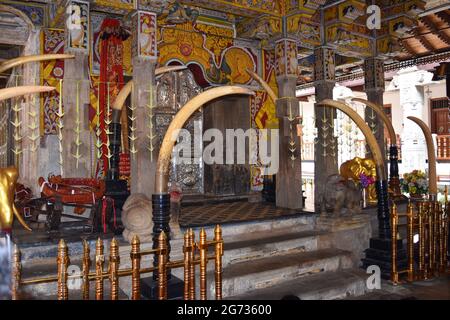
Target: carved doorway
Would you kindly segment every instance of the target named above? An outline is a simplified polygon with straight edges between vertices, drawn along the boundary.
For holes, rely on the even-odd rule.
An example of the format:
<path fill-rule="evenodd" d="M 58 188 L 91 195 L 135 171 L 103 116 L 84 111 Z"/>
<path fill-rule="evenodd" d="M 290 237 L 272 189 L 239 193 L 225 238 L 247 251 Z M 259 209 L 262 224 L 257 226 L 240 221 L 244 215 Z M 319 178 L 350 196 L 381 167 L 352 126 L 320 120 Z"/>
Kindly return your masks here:
<path fill-rule="evenodd" d="M 157 88 L 157 107 L 155 111 L 155 119 L 157 139 L 160 145 L 170 123 L 177 112 L 181 108 L 191 99 L 203 91 L 201 87 L 197 84 L 191 71 L 187 69 L 182 71 L 163 74 L 156 82 Z M 203 133 L 203 112 L 200 108 L 187 122 L 184 128 L 189 131 L 191 139 L 191 159 L 190 163 L 182 163 L 178 154 L 173 154 L 171 163 L 169 184 L 177 183 L 182 189 L 184 195 L 200 195 L 204 193 L 204 170 L 202 154 L 203 150 L 202 138 L 194 139 L 194 131 L 201 134 Z M 199 152 L 194 153 L 194 143 L 199 143 L 196 147 Z M 182 154 L 180 156 L 187 156 Z"/>

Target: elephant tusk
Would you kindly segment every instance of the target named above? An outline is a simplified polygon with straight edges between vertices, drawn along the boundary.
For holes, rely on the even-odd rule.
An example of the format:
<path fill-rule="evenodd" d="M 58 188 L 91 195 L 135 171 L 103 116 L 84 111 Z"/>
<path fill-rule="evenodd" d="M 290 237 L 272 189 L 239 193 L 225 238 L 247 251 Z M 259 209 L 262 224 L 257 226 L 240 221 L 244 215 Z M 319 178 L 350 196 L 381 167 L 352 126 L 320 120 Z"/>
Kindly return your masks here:
<path fill-rule="evenodd" d="M 437 184 L 436 161 L 436 156 L 431 131 L 427 125 L 421 120 L 417 118 L 412 116 L 408 116 L 407 118 L 416 123 L 420 127 L 424 134 L 427 146 L 428 159 L 429 189 L 429 196 L 434 198 L 437 194 Z"/>
<path fill-rule="evenodd" d="M 17 86 L 19 87 L 14 87 L 2 89 L 0 89 L 0 101 L 19 96 L 29 94 L 39 93 L 43 92 L 47 92 L 55 90 L 55 88 L 54 87 L 46 86 Z"/>
<path fill-rule="evenodd" d="M 330 99 L 326 99 L 316 104 L 319 105 L 332 107 L 340 110 L 352 119 L 363 133 L 371 151 L 373 155 L 377 168 L 377 173 L 378 179 L 382 180 L 386 180 L 386 173 L 384 161 L 381 150 L 377 142 L 375 137 L 369 127 L 357 112 L 350 107 L 344 103 L 336 101 Z"/>
<path fill-rule="evenodd" d="M 273 101 L 275 103 L 278 98 L 274 91 L 272 89 L 267 82 L 254 72 L 248 69 L 246 69 L 247 73 L 254 79 L 261 84 L 261 85 L 266 91 Z"/>
<path fill-rule="evenodd" d="M 20 223 L 26 230 L 31 231 L 33 230 L 27 225 L 22 216 L 18 211 L 14 203 L 13 204 L 13 212 L 16 217 Z"/>
<path fill-rule="evenodd" d="M 167 192 L 167 187 L 169 171 L 169 165 L 173 148 L 176 138 L 174 134 L 178 135 L 178 130 L 181 129 L 192 114 L 206 103 L 220 97 L 228 95 L 244 94 L 247 95 L 254 95 L 254 92 L 246 88 L 237 86 L 223 86 L 207 90 L 188 101 L 177 113 L 171 122 L 167 130 L 161 145 L 156 168 L 156 175 L 155 184 L 156 194 L 163 194 Z"/>
<path fill-rule="evenodd" d="M 373 110 L 382 120 L 386 126 L 387 130 L 388 130 L 391 142 L 391 145 L 396 145 L 397 143 L 397 139 L 395 131 L 391 121 L 384 112 L 382 107 L 379 105 L 367 100 L 358 98 L 353 98 L 352 101 L 354 101 L 359 102 L 364 104 Z"/>
<path fill-rule="evenodd" d="M 120 91 L 113 104 L 112 107 L 113 110 L 122 110 L 124 104 L 127 98 L 130 94 L 132 90 L 133 84 L 133 80 L 130 80 Z M 183 70 L 187 68 L 186 66 L 166 66 L 158 68 L 155 71 L 155 76 L 158 76 L 164 73 L 175 71 Z"/>
<path fill-rule="evenodd" d="M 158 76 L 164 73 L 175 71 L 177 71 L 187 69 L 187 67 L 185 66 L 163 66 L 165 67 L 160 67 L 155 70 L 155 76 Z"/>
<path fill-rule="evenodd" d="M 113 106 L 112 104 L 112 109 L 115 110 L 121 111 L 124 104 L 127 98 L 131 92 L 132 90 L 133 84 L 133 80 L 129 80 L 126 85 L 122 88 L 114 101 Z"/>
<path fill-rule="evenodd" d="M 2 73 L 12 68 L 26 63 L 33 62 L 52 60 L 59 59 L 70 59 L 75 58 L 75 55 L 69 54 L 46 54 L 42 55 L 33 55 L 20 57 L 8 60 L 0 64 L 0 73 Z"/>

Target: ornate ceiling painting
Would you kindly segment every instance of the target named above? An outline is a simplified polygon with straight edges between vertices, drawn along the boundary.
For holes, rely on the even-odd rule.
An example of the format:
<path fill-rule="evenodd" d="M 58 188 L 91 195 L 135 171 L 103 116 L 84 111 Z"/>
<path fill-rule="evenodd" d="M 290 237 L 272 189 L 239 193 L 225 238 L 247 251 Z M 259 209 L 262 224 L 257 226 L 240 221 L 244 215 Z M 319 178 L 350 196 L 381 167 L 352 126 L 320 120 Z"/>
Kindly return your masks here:
<path fill-rule="evenodd" d="M 332 0 L 289 0 L 283 1 L 251 0 L 181 0 L 95 0 L 90 2 L 89 34 L 90 40 L 91 99 L 92 109 L 97 103 L 96 85 L 100 69 L 100 27 L 106 17 L 117 19 L 131 33 L 131 18 L 136 9 L 152 11 L 157 14 L 157 47 L 158 65 L 180 64 L 187 65 L 192 72 L 198 84 L 205 87 L 227 84 L 257 85 L 246 72 L 247 68 L 258 72 L 277 91 L 275 68 L 275 44 L 286 37 L 297 40 L 298 50 L 298 85 L 304 85 L 313 82 L 314 48 L 324 44 L 336 51 L 336 74 L 338 78 L 361 72 L 363 58 L 372 56 L 375 52 L 389 63 L 396 60 L 404 60 L 436 54 L 450 50 L 450 9 L 425 11 L 424 1 L 417 0 L 399 1 L 375 1 L 380 6 L 383 22 L 375 37 L 373 32 L 366 27 L 367 17 L 365 1 L 357 0 L 336 1 Z M 52 29 L 44 29 L 53 26 L 64 28 L 64 0 L 55 1 L 55 11 L 40 3 L 25 3 L 11 0 L 3 2 L 23 11 L 35 25 L 44 27 L 42 34 L 50 35 Z M 261 128 L 276 127 L 275 106 L 263 91 L 258 91 L 257 96 L 251 98 L 252 126 Z M 55 101 L 42 102 L 46 117 L 41 123 L 42 131 L 48 134 L 55 133 L 51 105 L 58 101 L 55 92 Z M 123 69 L 126 76 L 132 76 L 132 41 L 131 37 L 123 42 Z M 51 66 L 43 66 L 47 81 L 55 82 L 58 77 L 52 75 Z M 320 8 L 324 8 L 323 21 L 321 25 Z"/>
<path fill-rule="evenodd" d="M 206 82 L 211 85 L 224 84 L 247 84 L 250 80 L 250 75 L 244 70 L 249 69 L 255 71 L 257 63 L 257 57 L 251 48 L 242 47 L 234 45 L 234 30 L 228 27 L 224 27 L 198 20 L 196 23 L 188 22 L 180 25 L 172 26 L 161 26 L 158 44 L 159 56 L 158 60 L 160 65 L 170 64 L 176 62 L 189 66 L 193 64 L 200 67 L 202 74 L 199 74 L 199 69 L 194 67 L 192 70 L 198 82 L 202 83 Z"/>

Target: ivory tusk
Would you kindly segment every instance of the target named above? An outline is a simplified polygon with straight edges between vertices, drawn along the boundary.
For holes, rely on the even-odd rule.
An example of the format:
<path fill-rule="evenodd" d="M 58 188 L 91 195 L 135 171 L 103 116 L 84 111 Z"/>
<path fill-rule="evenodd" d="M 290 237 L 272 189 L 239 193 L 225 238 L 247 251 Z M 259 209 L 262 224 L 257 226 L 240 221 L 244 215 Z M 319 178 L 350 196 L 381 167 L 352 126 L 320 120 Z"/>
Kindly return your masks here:
<path fill-rule="evenodd" d="M 383 155 L 375 137 L 369 127 L 357 112 L 350 107 L 344 103 L 336 101 L 330 99 L 326 99 L 316 104 L 320 105 L 332 107 L 340 110 L 349 116 L 353 120 L 363 133 L 371 151 L 373 155 L 377 168 L 377 176 L 380 181 L 385 180 L 387 176 L 386 173 Z"/>
<path fill-rule="evenodd" d="M 113 111 L 114 110 L 122 110 L 124 104 L 127 98 L 130 94 L 132 90 L 133 84 L 133 80 L 130 80 L 121 90 L 115 100 L 112 106 Z M 165 66 L 163 67 L 157 68 L 155 71 L 155 75 L 157 76 L 168 72 L 177 71 L 186 69 L 186 66 Z"/>
<path fill-rule="evenodd" d="M 12 68 L 26 63 L 33 62 L 52 60 L 59 59 L 71 59 L 75 57 L 75 55 L 69 54 L 45 54 L 41 55 L 36 55 L 24 56 L 8 60 L 0 64 L 0 73 L 2 73 Z"/>
<path fill-rule="evenodd" d="M 248 69 L 246 69 L 247 73 L 249 73 L 251 77 L 261 84 L 261 85 L 266 91 L 273 101 L 275 103 L 278 98 L 274 91 L 272 89 L 267 82 L 254 72 Z"/>
<path fill-rule="evenodd" d="M 384 112 L 382 107 L 379 105 L 367 100 L 358 98 L 353 98 L 352 101 L 354 101 L 359 102 L 364 104 L 373 110 L 382 120 L 386 126 L 387 129 L 390 137 L 391 143 L 391 145 L 397 145 L 397 139 L 395 131 L 391 121 Z"/>
<path fill-rule="evenodd" d="M 18 96 L 29 94 L 39 93 L 44 92 L 48 92 L 56 89 L 54 87 L 46 86 L 17 86 L 19 87 L 14 87 L 2 89 L 0 89 L 0 101 L 4 100 Z"/>
<path fill-rule="evenodd" d="M 254 95 L 254 92 L 246 88 L 238 86 L 223 86 L 207 90 L 188 101 L 177 113 L 171 122 L 167 130 L 161 145 L 157 163 L 155 185 L 156 194 L 163 194 L 167 192 L 168 174 L 169 176 L 169 165 L 174 144 L 178 135 L 178 130 L 180 130 L 192 114 L 206 103 L 222 96 L 239 94 Z"/>
<path fill-rule="evenodd" d="M 155 71 L 155 76 L 158 76 L 164 73 L 175 71 L 177 71 L 187 69 L 187 67 L 185 66 L 165 66 L 163 67 L 157 68 Z"/>
<path fill-rule="evenodd" d="M 406 117 L 414 122 L 420 127 L 424 134 L 427 146 L 428 159 L 429 191 L 429 195 L 433 197 L 437 196 L 437 184 L 436 161 L 436 156 L 431 131 L 427 125 L 421 120 L 417 118 L 412 116 Z"/>

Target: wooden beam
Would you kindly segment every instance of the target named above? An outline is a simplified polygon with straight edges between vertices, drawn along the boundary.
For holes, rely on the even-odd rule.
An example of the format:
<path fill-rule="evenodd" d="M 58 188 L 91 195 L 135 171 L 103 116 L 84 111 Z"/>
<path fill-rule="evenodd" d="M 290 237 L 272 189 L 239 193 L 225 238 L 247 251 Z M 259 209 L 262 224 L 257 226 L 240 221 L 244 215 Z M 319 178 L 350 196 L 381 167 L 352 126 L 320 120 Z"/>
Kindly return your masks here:
<path fill-rule="evenodd" d="M 427 16 L 421 18 L 422 22 L 428 27 L 433 34 L 434 34 L 445 43 L 450 45 L 450 36 L 449 36 L 444 32 L 443 31 L 438 29 L 430 18 L 431 17 Z"/>
<path fill-rule="evenodd" d="M 434 14 L 441 19 L 441 20 L 445 22 L 450 26 L 450 15 L 446 12 L 448 11 L 441 11 Z"/>
<path fill-rule="evenodd" d="M 438 49 L 432 45 L 430 41 L 428 41 L 421 33 L 420 35 L 417 29 L 414 31 L 414 35 L 417 40 L 421 43 L 423 47 L 432 53 L 436 53 L 434 52 Z"/>
<path fill-rule="evenodd" d="M 412 49 L 412 48 L 408 42 L 408 40 L 404 39 L 400 41 L 401 46 L 408 52 L 406 53 L 408 53 L 413 56 L 416 56 L 418 53 Z"/>

